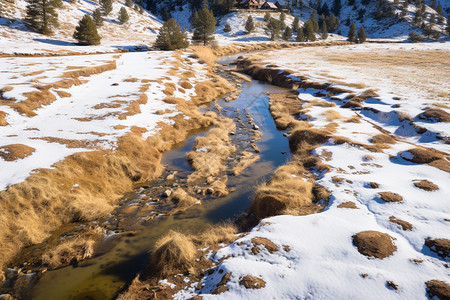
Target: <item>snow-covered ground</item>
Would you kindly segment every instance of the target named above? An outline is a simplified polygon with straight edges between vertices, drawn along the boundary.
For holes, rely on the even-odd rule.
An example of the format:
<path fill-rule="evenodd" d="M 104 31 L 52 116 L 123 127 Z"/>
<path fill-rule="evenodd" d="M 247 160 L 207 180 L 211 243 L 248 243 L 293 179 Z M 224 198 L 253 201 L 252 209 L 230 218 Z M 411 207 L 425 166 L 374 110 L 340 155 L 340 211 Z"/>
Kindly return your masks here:
<path fill-rule="evenodd" d="M 419 144 L 442 151 L 450 155 L 450 145 L 435 139 L 429 142 L 422 141 L 417 137 L 402 136 L 399 132 L 391 131 L 397 141 L 378 152 L 372 152 L 363 147 L 350 143 L 338 144 L 331 138 L 313 152 L 332 168 L 325 174 L 318 173 L 317 183 L 327 188 L 331 193 L 329 205 L 322 213 L 304 216 L 278 216 L 265 219 L 247 235 L 211 254 L 211 259 L 217 262 L 217 267 L 202 279 L 200 290 L 194 291 L 199 285 L 195 283 L 176 294 L 175 299 L 186 299 L 198 293 L 205 299 L 428 299 L 425 282 L 434 279 L 450 283 L 449 257 L 440 257 L 425 245 L 425 239 L 450 239 L 450 207 L 448 201 L 450 193 L 450 174 L 427 164 L 416 164 L 405 160 L 398 154 Z M 260 59 L 277 67 L 293 70 L 295 75 L 303 75 L 315 81 L 325 82 L 332 78 L 351 83 L 365 82 L 365 88 L 376 88 L 380 101 L 369 101 L 363 106 L 383 107 L 392 110 L 392 105 L 400 103 L 400 108 L 414 115 L 424 107 L 436 103 L 449 105 L 449 96 L 441 97 L 407 81 L 391 78 L 373 65 L 358 66 L 326 59 L 325 53 L 334 53 L 382 55 L 403 49 L 421 55 L 437 51 L 445 52 L 443 58 L 449 55 L 448 44 L 420 45 L 388 45 L 365 45 L 319 49 L 281 50 L 263 54 Z M 359 113 L 353 110 L 336 106 L 314 105 L 308 108 L 309 122 L 316 128 L 323 128 L 331 122 L 337 123 L 335 136 L 342 136 L 359 143 L 370 145 L 372 137 L 382 133 L 373 123 L 380 125 L 384 129 L 391 130 L 396 126 L 374 119 L 369 115 L 359 114 L 361 123 L 345 122 Z M 381 259 L 363 256 L 352 243 L 352 236 L 360 232 L 371 230 L 389 234 L 397 248 L 391 256 Z M 298 98 L 304 101 L 332 102 L 339 104 L 338 100 L 322 96 L 315 89 L 300 90 Z M 444 81 L 435 88 L 448 94 L 448 84 L 445 72 L 448 68 L 448 60 L 442 58 L 433 63 L 442 68 L 442 74 L 436 74 Z M 404 199 L 400 202 L 386 202 L 381 199 L 380 192 L 396 193 Z M 420 180 L 427 180 L 438 186 L 437 190 L 427 191 L 414 185 Z M 244 287 L 243 279 L 248 275 L 261 279 L 265 284 Z M 278 249 L 255 245 L 252 239 L 260 237 L 272 241 Z M 433 129 L 449 137 L 448 123 L 435 123 Z M 417 77 L 414 72 L 424 67 L 417 63 L 405 66 L 409 76 Z M 395 220 L 404 220 L 412 226 L 410 230 L 402 228 Z M 222 285 L 226 287 L 219 295 L 210 294 Z M 227 282 L 220 284 L 226 273 L 231 274 Z M 402 100 L 392 100 L 393 95 L 399 96 Z M 391 69 L 401 68 L 392 64 Z M 350 201 L 354 208 L 348 208 Z"/>
<path fill-rule="evenodd" d="M 167 83 L 178 85 L 180 77 L 168 74 L 173 67 L 171 63 L 178 60 L 173 52 L 160 52 L 156 52 L 52 57 L 18 57 L 0 58 L 1 80 L 1 88 L 7 86 L 12 87 L 12 91 L 4 93 L 4 98 L 12 98 L 5 101 L 21 102 L 27 98 L 22 93 L 37 91 L 35 86 L 50 83 L 64 79 L 64 73 L 76 70 L 87 66 L 91 67 L 104 65 L 108 62 L 116 61 L 116 69 L 111 70 L 78 79 L 86 81 L 82 84 L 66 88 L 53 88 L 49 90 L 57 100 L 34 111 L 37 115 L 31 118 L 6 105 L 0 105 L 0 111 L 7 113 L 6 120 L 10 125 L 0 127 L 0 146 L 15 144 L 22 144 L 36 149 L 30 156 L 12 161 L 6 161 L 0 158 L 0 190 L 26 179 L 34 169 L 51 167 L 54 163 L 73 153 L 98 149 L 114 149 L 118 138 L 130 131 L 134 125 L 148 130 L 141 137 L 145 139 L 156 132 L 160 121 L 171 123 L 170 117 L 179 113 L 172 104 L 168 104 L 162 101 L 166 96 L 163 92 Z M 180 74 L 190 69 L 197 74 L 189 80 L 194 87 L 181 91 L 177 89 L 174 93 L 175 97 L 188 99 L 195 94 L 195 81 L 206 79 L 204 68 L 185 54 L 178 70 Z M 141 98 L 143 93 L 148 99 L 145 103 L 139 105 L 140 112 L 128 115 L 123 115 L 131 104 Z M 70 93 L 61 97 L 56 91 Z M 164 114 L 156 113 L 165 110 Z"/>
<path fill-rule="evenodd" d="M 145 11 L 141 14 L 132 8 L 126 7 L 124 1 L 113 1 L 113 10 L 105 19 L 103 26 L 98 27 L 99 34 L 102 38 L 100 46 L 77 46 L 76 41 L 72 36 L 79 21 L 86 14 L 91 15 L 96 8 L 100 8 L 99 4 L 93 1 L 83 0 L 71 2 L 63 1 L 63 8 L 57 9 L 59 26 L 52 35 L 48 36 L 33 32 L 28 29 L 24 22 L 27 2 L 23 0 L 16 0 L 14 4 L 5 1 L 1 4 L 5 6 L 0 16 L 0 53 L 12 54 L 17 53 L 58 53 L 62 54 L 70 52 L 80 53 L 113 52 L 121 50 L 132 50 L 138 47 L 146 46 L 151 47 L 155 40 L 161 23 L 157 18 Z M 121 7 L 125 7 L 130 17 L 129 21 L 123 25 L 118 22 L 118 14 Z"/>

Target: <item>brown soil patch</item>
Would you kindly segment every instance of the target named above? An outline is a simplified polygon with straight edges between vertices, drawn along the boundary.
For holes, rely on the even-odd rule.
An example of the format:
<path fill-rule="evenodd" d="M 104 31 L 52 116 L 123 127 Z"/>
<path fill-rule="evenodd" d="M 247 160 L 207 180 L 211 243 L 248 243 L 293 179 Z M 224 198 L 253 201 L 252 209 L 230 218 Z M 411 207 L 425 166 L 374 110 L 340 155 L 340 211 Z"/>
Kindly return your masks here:
<path fill-rule="evenodd" d="M 249 275 L 244 276 L 239 282 L 240 285 L 245 287 L 247 289 L 257 289 L 264 288 L 266 284 L 266 283 L 263 279 Z"/>
<path fill-rule="evenodd" d="M 435 252 L 439 256 L 445 259 L 446 257 L 450 255 L 450 240 L 448 239 L 425 239 L 425 244 L 431 251 Z"/>
<path fill-rule="evenodd" d="M 277 251 L 279 251 L 279 247 L 271 241 L 269 239 L 260 237 L 254 237 L 256 238 L 252 238 L 251 241 L 253 244 L 252 253 L 255 255 L 259 253 L 260 251 L 260 247 L 257 246 L 261 246 L 268 250 L 270 254 L 272 254 Z"/>
<path fill-rule="evenodd" d="M 386 134 L 380 134 L 376 135 L 372 138 L 371 142 L 377 144 L 394 144 L 396 143 L 395 139 L 390 136 Z"/>
<path fill-rule="evenodd" d="M 9 145 L 1 146 L 0 149 L 0 158 L 1 158 L 6 161 L 13 161 L 24 158 L 31 155 L 35 150 L 35 149 L 26 145 L 20 144 L 11 144 Z"/>
<path fill-rule="evenodd" d="M 127 78 L 122 81 L 126 82 L 137 82 L 140 80 L 137 78 Z"/>
<path fill-rule="evenodd" d="M 450 162 L 446 159 L 437 159 L 439 160 L 432 161 L 429 165 L 439 169 L 446 172 L 450 173 Z"/>
<path fill-rule="evenodd" d="M 424 112 L 418 115 L 417 114 L 417 118 L 422 119 L 429 119 L 438 122 L 450 122 L 450 114 L 443 110 L 438 108 L 426 108 Z"/>
<path fill-rule="evenodd" d="M 354 202 L 350 201 L 342 203 L 337 206 L 339 208 L 345 208 L 354 209 L 358 209 L 358 208 Z"/>
<path fill-rule="evenodd" d="M 228 287 L 225 285 L 229 282 L 231 275 L 231 273 L 229 272 L 225 274 L 224 274 L 221 280 L 218 284 L 216 289 L 211 293 L 214 294 L 220 294 L 224 292 L 228 291 Z"/>
<path fill-rule="evenodd" d="M 359 253 L 366 256 L 381 259 L 385 258 L 392 255 L 397 249 L 393 242 L 393 239 L 390 235 L 376 231 L 364 231 L 352 236 L 353 240 L 353 244 L 357 247 Z"/>
<path fill-rule="evenodd" d="M 388 202 L 401 202 L 403 201 L 403 197 L 400 195 L 396 193 L 388 192 L 379 192 L 378 194 L 383 201 Z"/>
<path fill-rule="evenodd" d="M 425 283 L 427 287 L 427 293 L 429 294 L 430 298 L 436 297 L 441 300 L 446 300 L 450 299 L 450 285 L 447 283 L 442 281 L 436 280 L 430 280 Z"/>
<path fill-rule="evenodd" d="M 413 225 L 412 224 L 408 222 L 397 218 L 393 216 L 390 216 L 389 219 L 390 222 L 397 224 L 401 226 L 403 230 L 407 231 L 411 231 L 413 229 Z"/>
<path fill-rule="evenodd" d="M 430 181 L 426 180 L 413 180 L 413 182 L 414 186 L 415 186 L 426 191 L 432 191 L 439 190 L 439 187 Z"/>
<path fill-rule="evenodd" d="M 4 113 L 6 112 L 0 111 L 0 126 L 5 126 L 9 125 L 7 121 L 6 120 L 6 115 L 8 114 Z"/>
<path fill-rule="evenodd" d="M 379 188 L 379 184 L 375 182 L 370 182 L 369 185 L 372 189 L 376 189 Z"/>
<path fill-rule="evenodd" d="M 410 149 L 405 152 L 409 152 L 404 154 L 403 155 L 404 152 L 400 153 L 403 159 L 410 161 L 414 163 L 422 164 L 426 163 L 430 163 L 436 160 L 442 159 L 442 155 L 439 153 L 430 149 L 422 148 L 413 148 L 415 149 Z M 413 156 L 412 158 L 407 154 L 411 154 Z"/>

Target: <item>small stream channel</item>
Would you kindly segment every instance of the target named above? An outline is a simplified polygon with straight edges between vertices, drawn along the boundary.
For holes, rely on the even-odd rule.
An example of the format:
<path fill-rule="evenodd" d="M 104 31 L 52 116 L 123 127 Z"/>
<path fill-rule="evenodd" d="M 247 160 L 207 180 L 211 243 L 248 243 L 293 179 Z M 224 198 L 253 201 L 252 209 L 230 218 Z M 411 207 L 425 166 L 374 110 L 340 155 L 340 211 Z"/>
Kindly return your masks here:
<path fill-rule="evenodd" d="M 181 213 L 172 215 L 156 216 L 134 233 L 129 235 L 123 235 L 116 239 L 101 254 L 81 262 L 74 266 L 70 266 L 46 272 L 32 290 L 32 299 L 113 299 L 146 265 L 149 258 L 148 252 L 158 238 L 170 229 L 177 229 L 193 233 L 200 232 L 210 225 L 237 216 L 249 207 L 251 195 L 255 186 L 267 179 L 278 166 L 285 164 L 288 159 L 289 151 L 287 138 L 283 136 L 283 132 L 278 131 L 268 109 L 268 93 L 282 93 L 285 89 L 254 81 L 242 83 L 242 91 L 238 99 L 227 103 L 224 99 L 218 100 L 218 104 L 223 107 L 221 114 L 234 120 L 240 115 L 248 113 L 253 117 L 255 123 L 263 134 L 262 139 L 256 142 L 260 150 L 261 159 L 250 166 L 238 176 L 229 176 L 228 186 L 235 189 L 229 195 L 219 198 L 207 198 L 202 201 L 202 205 L 195 206 Z M 180 177 L 191 172 L 190 164 L 186 160 L 186 154 L 192 150 L 193 143 L 198 136 L 207 134 L 207 130 L 192 134 L 186 141 L 163 155 L 163 163 L 169 172 L 177 171 Z M 158 184 L 152 187 L 140 188 L 121 201 L 129 206 L 140 201 L 143 195 Z M 225 58 L 218 63 L 229 63 L 233 58 Z"/>

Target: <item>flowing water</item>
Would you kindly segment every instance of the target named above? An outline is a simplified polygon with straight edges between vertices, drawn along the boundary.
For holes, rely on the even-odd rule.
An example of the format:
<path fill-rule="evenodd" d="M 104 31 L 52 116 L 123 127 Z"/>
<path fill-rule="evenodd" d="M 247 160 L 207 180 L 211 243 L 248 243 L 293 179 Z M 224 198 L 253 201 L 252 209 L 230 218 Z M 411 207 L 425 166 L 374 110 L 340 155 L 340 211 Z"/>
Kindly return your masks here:
<path fill-rule="evenodd" d="M 221 114 L 234 119 L 240 112 L 244 114 L 249 113 L 263 134 L 262 139 L 256 142 L 260 150 L 261 159 L 250 166 L 238 176 L 229 176 L 229 186 L 235 190 L 225 197 L 213 199 L 209 198 L 203 200 L 202 204 L 189 209 L 182 213 L 168 216 L 158 216 L 150 222 L 135 234 L 122 236 L 109 245 L 108 249 L 95 257 L 81 262 L 74 266 L 70 266 L 47 272 L 42 276 L 32 291 L 32 299 L 111 299 L 133 279 L 138 272 L 145 268 L 149 258 L 148 252 L 159 237 L 171 229 L 177 229 L 190 232 L 194 234 L 203 230 L 211 224 L 234 217 L 245 210 L 250 206 L 250 200 L 252 191 L 257 184 L 266 180 L 277 167 L 285 163 L 289 158 L 288 143 L 287 138 L 283 136 L 283 132 L 278 131 L 268 109 L 268 93 L 282 93 L 284 89 L 254 81 L 242 83 L 242 91 L 238 99 L 231 102 L 226 102 L 222 99 L 217 103 L 223 107 Z M 180 174 L 192 172 L 185 158 L 187 153 L 192 150 L 193 143 L 198 136 L 206 134 L 206 131 L 195 133 L 184 142 L 164 154 L 162 163 L 170 170 L 176 170 Z M 145 189 L 141 188 L 125 200 L 139 199 L 140 195 Z M 221 61 L 227 63 L 230 59 Z"/>

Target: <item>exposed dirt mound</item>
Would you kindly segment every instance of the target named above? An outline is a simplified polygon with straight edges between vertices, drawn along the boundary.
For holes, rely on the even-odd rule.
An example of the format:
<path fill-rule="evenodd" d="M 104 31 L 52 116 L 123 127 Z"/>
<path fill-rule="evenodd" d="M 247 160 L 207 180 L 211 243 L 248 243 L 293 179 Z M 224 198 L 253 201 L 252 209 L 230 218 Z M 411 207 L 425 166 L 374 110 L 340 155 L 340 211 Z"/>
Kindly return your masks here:
<path fill-rule="evenodd" d="M 190 237 L 171 230 L 164 236 L 157 241 L 151 256 L 151 267 L 155 268 L 155 270 L 163 276 L 167 276 L 179 272 L 184 273 L 190 270 L 194 261 L 197 251 L 195 246 Z"/>
<path fill-rule="evenodd" d="M 397 224 L 401 226 L 403 230 L 408 231 L 412 230 L 413 228 L 412 224 L 408 222 L 397 218 L 393 216 L 390 216 L 389 219 L 390 222 Z"/>
<path fill-rule="evenodd" d="M 449 300 L 450 298 L 450 285 L 445 282 L 437 280 L 430 280 L 425 283 L 427 287 L 427 293 L 429 294 L 430 298 L 435 297 L 436 297 L 441 300 Z"/>
<path fill-rule="evenodd" d="M 339 208 L 345 208 L 354 209 L 358 209 L 358 208 L 354 202 L 350 201 L 342 203 L 337 206 Z"/>
<path fill-rule="evenodd" d="M 400 195 L 396 193 L 388 192 L 379 192 L 378 194 L 383 201 L 388 202 L 401 202 L 403 201 L 403 197 Z"/>
<path fill-rule="evenodd" d="M 377 134 L 379 135 L 375 135 L 372 139 L 371 142 L 377 144 L 395 144 L 395 139 L 390 136 L 386 134 Z"/>
<path fill-rule="evenodd" d="M 434 191 L 439 189 L 439 187 L 430 181 L 426 180 L 414 180 L 413 182 L 414 186 L 415 186 L 426 191 Z"/>
<path fill-rule="evenodd" d="M 11 144 L 4 146 L 0 147 L 0 158 L 4 159 L 6 161 L 14 161 L 20 159 L 22 159 L 32 154 L 35 150 L 35 149 L 26 145 L 20 144 Z"/>
<path fill-rule="evenodd" d="M 231 276 L 231 273 L 229 272 L 225 274 L 224 275 L 221 280 L 217 286 L 217 288 L 211 293 L 214 294 L 220 294 L 224 292 L 228 291 L 228 287 L 225 285 L 228 283 Z"/>
<path fill-rule="evenodd" d="M 450 240 L 448 239 L 443 239 L 437 238 L 439 239 L 427 239 L 425 240 L 425 244 L 430 250 L 434 252 L 439 256 L 443 258 L 449 257 L 450 253 Z"/>
<path fill-rule="evenodd" d="M 315 145 L 322 144 L 327 141 L 330 137 L 329 132 L 319 129 L 308 129 L 306 130 L 299 130 L 295 131 L 290 135 L 289 140 L 289 145 L 291 152 L 295 153 L 297 151 L 298 147 L 302 142 L 306 142 L 311 145 Z"/>
<path fill-rule="evenodd" d="M 269 253 L 273 254 L 274 252 L 279 251 L 279 247 L 270 240 L 266 238 L 258 237 L 254 237 L 256 238 L 252 238 L 251 241 L 254 245 L 254 246 L 252 249 L 252 253 L 255 255 L 259 253 L 260 251 L 260 245 L 267 249 L 269 252 Z"/>
<path fill-rule="evenodd" d="M 400 156 L 404 159 L 411 162 L 420 164 L 429 163 L 430 163 L 441 158 L 442 158 L 442 156 L 428 149 L 420 148 L 415 148 L 400 153 Z"/>
<path fill-rule="evenodd" d="M 417 118 L 422 119 L 427 119 L 432 121 L 441 122 L 450 122 L 450 114 L 443 110 L 438 108 L 426 108 L 424 112 L 418 115 L 417 114 Z"/>
<path fill-rule="evenodd" d="M 364 231 L 357 234 L 353 235 L 353 243 L 357 248 L 360 253 L 366 256 L 381 259 L 385 258 L 392 255 L 397 249 L 393 242 L 393 239 L 390 235 L 376 231 Z"/>
<path fill-rule="evenodd" d="M 239 284 L 243 286 L 247 289 L 257 289 L 264 288 L 266 284 L 266 283 L 263 279 L 249 275 L 244 276 L 239 282 Z"/>

